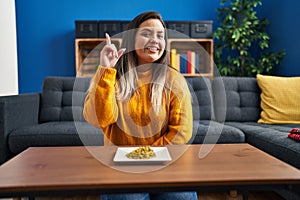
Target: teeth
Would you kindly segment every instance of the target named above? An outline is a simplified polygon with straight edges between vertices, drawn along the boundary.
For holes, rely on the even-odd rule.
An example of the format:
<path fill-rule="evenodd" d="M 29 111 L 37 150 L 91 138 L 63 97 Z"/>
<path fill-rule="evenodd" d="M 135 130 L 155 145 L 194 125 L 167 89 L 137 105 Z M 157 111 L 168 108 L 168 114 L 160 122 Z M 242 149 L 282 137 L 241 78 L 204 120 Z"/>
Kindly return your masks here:
<path fill-rule="evenodd" d="M 157 51 L 159 49 L 156 47 L 147 47 L 148 50 L 153 51 Z"/>

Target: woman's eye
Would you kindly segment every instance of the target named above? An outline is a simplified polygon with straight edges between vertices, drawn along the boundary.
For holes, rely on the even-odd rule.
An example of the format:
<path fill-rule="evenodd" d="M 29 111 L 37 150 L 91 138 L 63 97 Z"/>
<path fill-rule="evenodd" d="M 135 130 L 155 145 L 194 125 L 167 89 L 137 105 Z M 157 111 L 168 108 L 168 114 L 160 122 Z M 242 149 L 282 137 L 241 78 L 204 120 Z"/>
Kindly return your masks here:
<path fill-rule="evenodd" d="M 149 33 L 142 33 L 142 36 L 146 37 L 150 37 L 152 35 Z"/>
<path fill-rule="evenodd" d="M 153 36 L 153 34 L 152 33 L 144 32 L 140 34 L 144 37 L 145 37 L 149 38 Z M 156 37 L 159 39 L 164 39 L 164 34 L 156 34 Z"/>
<path fill-rule="evenodd" d="M 159 39 L 163 39 L 164 37 L 164 35 L 159 35 L 157 36 Z"/>

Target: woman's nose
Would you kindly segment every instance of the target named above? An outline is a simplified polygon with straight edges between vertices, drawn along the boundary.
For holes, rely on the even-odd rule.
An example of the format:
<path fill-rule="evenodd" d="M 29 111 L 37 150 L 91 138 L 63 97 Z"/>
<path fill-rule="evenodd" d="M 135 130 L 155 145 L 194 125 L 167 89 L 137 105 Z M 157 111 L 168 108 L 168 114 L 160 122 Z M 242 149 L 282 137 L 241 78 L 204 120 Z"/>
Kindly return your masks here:
<path fill-rule="evenodd" d="M 149 42 L 154 43 L 158 43 L 158 38 L 156 36 L 152 36 L 150 39 L 151 41 Z"/>

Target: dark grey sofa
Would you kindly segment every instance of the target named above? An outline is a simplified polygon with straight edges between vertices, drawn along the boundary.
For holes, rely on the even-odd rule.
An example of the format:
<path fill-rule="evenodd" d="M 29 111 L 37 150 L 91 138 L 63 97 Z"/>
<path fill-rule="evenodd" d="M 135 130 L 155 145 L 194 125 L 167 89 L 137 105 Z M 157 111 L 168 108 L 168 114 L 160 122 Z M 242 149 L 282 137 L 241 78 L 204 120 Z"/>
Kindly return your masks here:
<path fill-rule="evenodd" d="M 82 118 L 83 100 L 85 96 L 85 92 L 89 85 L 89 80 L 84 78 L 80 79 L 76 79 L 73 77 L 49 77 L 44 80 L 42 93 L 24 94 L 20 95 L 0 97 L 0 163 L 1 163 L 31 146 L 65 146 L 92 145 L 103 145 L 103 136 L 102 131 L 91 126 Z M 74 87 L 75 83 L 79 86 Z M 78 132 L 82 132 L 79 136 Z"/>
<path fill-rule="evenodd" d="M 261 109 L 260 108 L 260 96 L 261 92 L 257 83 L 256 78 L 244 77 L 225 77 L 214 80 L 213 82 L 217 88 L 214 90 L 217 91 L 220 87 L 217 85 L 223 84 L 225 89 L 227 105 L 226 116 L 224 121 L 226 126 L 234 127 L 240 130 L 244 133 L 246 142 L 290 164 L 299 169 L 300 169 L 300 143 L 287 137 L 292 128 L 300 128 L 300 124 L 263 124 L 257 123 L 260 116 Z M 221 99 L 219 96 L 222 92 L 215 92 L 215 102 Z M 221 108 L 217 108 L 216 113 L 224 111 Z M 223 121 L 217 118 L 216 121 Z"/>
<path fill-rule="evenodd" d="M 24 94 L 20 95 L 0 97 L 0 163 L 4 162 L 10 158 L 31 146 L 40 146 L 103 145 L 103 136 L 102 131 L 91 126 L 83 119 L 82 115 L 83 103 L 86 91 L 89 86 L 90 78 L 62 77 L 48 77 L 44 79 L 42 93 Z M 260 114 L 260 91 L 255 78 L 243 77 L 227 77 L 210 79 L 201 77 L 188 77 L 186 79 L 190 86 L 192 92 L 194 121 L 193 132 L 193 137 L 190 142 L 194 144 L 200 143 L 248 143 L 300 169 L 300 147 L 299 143 L 286 137 L 291 128 L 300 127 L 300 125 L 273 125 L 257 124 Z"/>

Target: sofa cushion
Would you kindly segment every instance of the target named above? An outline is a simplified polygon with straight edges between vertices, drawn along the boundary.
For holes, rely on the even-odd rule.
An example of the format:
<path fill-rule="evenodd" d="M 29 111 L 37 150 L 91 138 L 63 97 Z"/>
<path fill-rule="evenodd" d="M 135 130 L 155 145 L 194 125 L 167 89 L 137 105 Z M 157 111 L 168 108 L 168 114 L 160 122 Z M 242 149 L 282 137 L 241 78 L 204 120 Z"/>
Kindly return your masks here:
<path fill-rule="evenodd" d="M 218 77 L 213 80 L 214 101 L 216 120 L 221 122 L 226 121 L 233 121 L 240 122 L 253 121 L 257 122 L 259 118 L 260 114 L 260 90 L 257 84 L 256 78 L 252 77 Z"/>
<path fill-rule="evenodd" d="M 93 127 L 86 122 L 80 122 L 63 121 L 59 122 L 49 122 L 36 125 L 22 127 L 11 132 L 8 136 L 8 145 L 11 152 L 15 154 L 19 153 L 29 147 L 36 146 L 71 146 L 94 145 L 103 145 L 103 134 L 101 130 Z"/>
<path fill-rule="evenodd" d="M 245 136 L 242 131 L 234 127 L 226 125 L 213 121 L 206 120 L 203 120 L 199 121 L 194 121 L 193 126 L 193 132 L 192 143 L 195 144 L 203 144 L 228 143 L 244 143 L 245 141 Z"/>
<path fill-rule="evenodd" d="M 262 91 L 261 96 L 261 106 L 262 110 L 260 119 L 258 121 L 259 123 L 276 124 L 281 123 L 288 124 L 286 123 L 293 124 L 300 124 L 300 108 L 299 110 L 300 104 L 300 77 L 282 77 L 262 75 L 258 74 L 257 79 L 258 84 Z"/>
<path fill-rule="evenodd" d="M 238 128 L 244 132 L 246 138 L 246 142 L 288 163 L 300 169 L 300 147 L 299 142 L 291 139 L 287 137 L 289 132 L 294 125 L 287 125 L 287 124 L 283 126 L 279 125 L 266 125 L 253 122 L 246 122 L 242 123 L 238 122 L 227 122 L 226 125 L 232 126 Z M 300 125 L 295 126 L 300 128 Z"/>
<path fill-rule="evenodd" d="M 74 121 L 72 120 L 80 121 L 84 121 L 82 114 L 84 98 L 85 98 L 85 93 L 89 86 L 90 78 L 61 77 L 48 77 L 44 79 L 41 100 L 40 122 L 61 121 Z"/>
<path fill-rule="evenodd" d="M 186 77 L 187 82 L 190 89 L 192 98 L 193 114 L 193 119 L 196 120 L 200 120 L 198 119 L 205 120 L 214 120 L 214 109 L 212 95 L 212 87 L 210 79 L 206 77 L 196 77 L 198 78 L 192 77 Z"/>

